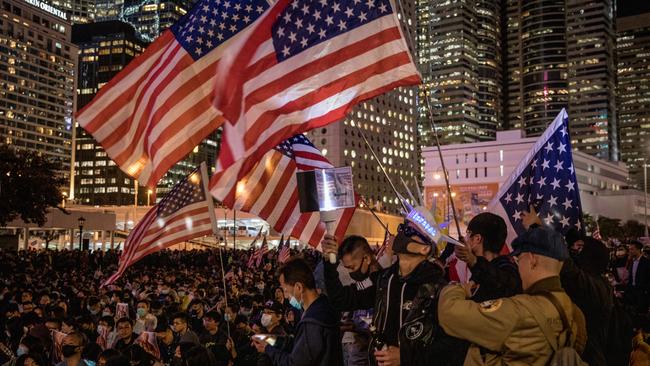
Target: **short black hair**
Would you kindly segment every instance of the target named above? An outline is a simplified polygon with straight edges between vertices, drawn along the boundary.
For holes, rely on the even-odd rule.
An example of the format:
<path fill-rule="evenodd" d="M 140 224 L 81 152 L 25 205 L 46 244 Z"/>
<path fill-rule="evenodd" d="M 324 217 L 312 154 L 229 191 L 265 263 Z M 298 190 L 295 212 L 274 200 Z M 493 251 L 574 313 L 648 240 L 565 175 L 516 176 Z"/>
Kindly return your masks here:
<path fill-rule="evenodd" d="M 638 250 L 642 250 L 644 245 L 640 241 L 636 240 L 632 240 L 627 244 L 635 246 Z"/>
<path fill-rule="evenodd" d="M 222 321 L 222 317 L 218 312 L 214 311 L 208 311 L 203 317 L 203 319 L 211 319 L 217 322 L 221 322 Z"/>
<path fill-rule="evenodd" d="M 507 228 L 504 219 L 497 215 L 487 212 L 483 212 L 472 218 L 468 225 L 467 229 L 473 234 L 480 234 L 483 239 L 483 246 L 484 250 L 494 253 L 500 253 L 505 243 L 507 236 Z"/>
<path fill-rule="evenodd" d="M 116 326 L 120 326 L 118 325 L 122 323 L 127 323 L 133 326 L 133 324 L 132 320 L 126 317 L 121 317 L 123 318 L 118 319 L 116 323 Z"/>
<path fill-rule="evenodd" d="M 172 321 L 178 319 L 182 320 L 183 321 L 187 324 L 189 324 L 189 319 L 187 314 L 183 312 L 178 312 L 174 314 L 172 318 Z"/>
<path fill-rule="evenodd" d="M 339 248 L 339 257 L 343 257 L 345 255 L 351 254 L 356 251 L 360 249 L 364 251 L 364 254 L 371 254 L 373 253 L 368 242 L 364 237 L 356 235 L 350 235 L 344 239 Z"/>
<path fill-rule="evenodd" d="M 136 305 L 142 303 L 146 305 L 150 308 L 151 306 L 149 301 L 145 299 L 141 299 L 136 302 Z"/>
<path fill-rule="evenodd" d="M 305 260 L 301 258 L 293 258 L 284 264 L 278 271 L 278 276 L 282 275 L 284 278 L 284 282 L 290 285 L 295 285 L 295 283 L 302 283 L 305 288 L 313 290 L 316 288 L 313 272 Z"/>
<path fill-rule="evenodd" d="M 115 326 L 115 321 L 113 317 L 108 315 L 106 316 L 102 316 L 99 320 L 100 323 L 102 321 L 106 323 L 112 328 Z"/>

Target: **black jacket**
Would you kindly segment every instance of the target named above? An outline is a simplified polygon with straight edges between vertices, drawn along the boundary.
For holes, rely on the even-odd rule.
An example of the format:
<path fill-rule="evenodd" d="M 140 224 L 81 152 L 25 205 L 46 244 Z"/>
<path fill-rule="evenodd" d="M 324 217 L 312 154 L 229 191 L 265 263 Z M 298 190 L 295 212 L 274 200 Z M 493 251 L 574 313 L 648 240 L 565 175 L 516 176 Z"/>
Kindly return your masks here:
<path fill-rule="evenodd" d="M 436 365 L 451 365 L 462 364 L 465 355 L 462 352 L 462 342 L 445 334 L 438 325 L 437 316 L 437 300 L 439 291 L 446 283 L 442 269 L 430 262 L 424 261 L 405 277 L 400 277 L 398 263 L 382 271 L 373 273 L 370 278 L 372 285 L 365 287 L 356 285 L 342 286 L 335 265 L 325 263 L 325 280 L 328 292 L 334 306 L 340 311 L 350 311 L 374 308 L 373 325 L 377 328 L 370 349 L 376 348 L 377 337 L 381 336 L 386 344 L 400 347 L 401 365 L 430 365 L 434 359 Z M 374 364 L 375 361 L 371 352 L 370 359 Z"/>
<path fill-rule="evenodd" d="M 560 276 L 563 288 L 574 303 L 578 306 L 585 316 L 588 337 L 585 350 L 582 356 L 584 361 L 593 366 L 607 365 L 605 354 L 607 350 L 608 329 L 610 322 L 610 318 L 614 304 L 613 290 L 605 278 L 588 272 L 576 266 L 573 260 L 569 258 L 564 262 Z"/>
<path fill-rule="evenodd" d="M 265 350 L 275 366 L 297 366 L 301 365 L 310 366 L 334 366 L 343 365 L 343 357 L 340 331 L 339 326 L 340 314 L 331 307 L 326 296 L 322 295 L 313 302 L 305 312 L 297 327 L 293 346 L 290 352 L 268 345 Z"/>
<path fill-rule="evenodd" d="M 650 260 L 642 255 L 639 260 L 636 273 L 633 273 L 633 261 L 630 261 L 628 268 L 629 272 L 628 285 L 629 286 L 642 291 L 646 293 L 650 290 Z M 635 285 L 633 287 L 633 276 L 635 281 Z"/>
<path fill-rule="evenodd" d="M 472 297 L 472 300 L 479 302 L 513 296 L 522 292 L 522 287 L 518 269 L 508 256 L 500 256 L 490 261 L 482 257 L 477 257 L 477 261 L 471 269 L 472 277 L 470 279 L 480 286 Z"/>

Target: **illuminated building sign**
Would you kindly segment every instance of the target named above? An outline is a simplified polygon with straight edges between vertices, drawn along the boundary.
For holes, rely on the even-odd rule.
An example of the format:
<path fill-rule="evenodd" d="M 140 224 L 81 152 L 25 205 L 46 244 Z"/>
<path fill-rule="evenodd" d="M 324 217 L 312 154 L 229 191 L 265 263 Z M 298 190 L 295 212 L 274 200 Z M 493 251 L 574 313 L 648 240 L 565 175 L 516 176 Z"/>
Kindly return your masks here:
<path fill-rule="evenodd" d="M 26 2 L 47 12 L 64 20 L 67 20 L 67 14 L 63 11 L 56 8 L 46 3 L 39 0 L 23 0 Z"/>

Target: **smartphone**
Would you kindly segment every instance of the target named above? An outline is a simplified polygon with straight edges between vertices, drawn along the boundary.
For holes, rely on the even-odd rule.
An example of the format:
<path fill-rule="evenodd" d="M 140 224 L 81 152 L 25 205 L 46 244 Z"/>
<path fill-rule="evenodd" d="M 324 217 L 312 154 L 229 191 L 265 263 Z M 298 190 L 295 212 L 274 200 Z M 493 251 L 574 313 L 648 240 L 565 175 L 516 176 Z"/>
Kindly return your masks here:
<path fill-rule="evenodd" d="M 268 334 L 256 334 L 251 337 L 251 338 L 258 341 L 262 342 L 266 342 L 268 344 L 272 346 L 274 346 L 277 340 L 277 339 L 274 335 Z"/>

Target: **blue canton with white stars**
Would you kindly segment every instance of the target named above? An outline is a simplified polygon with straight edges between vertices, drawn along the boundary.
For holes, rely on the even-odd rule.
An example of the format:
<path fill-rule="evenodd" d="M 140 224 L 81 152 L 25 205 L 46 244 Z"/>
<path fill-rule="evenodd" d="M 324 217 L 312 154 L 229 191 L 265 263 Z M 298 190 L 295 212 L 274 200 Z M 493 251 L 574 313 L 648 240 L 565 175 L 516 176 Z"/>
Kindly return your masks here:
<path fill-rule="evenodd" d="M 198 2 L 183 18 L 171 27 L 172 32 L 177 40 L 195 61 L 202 57 L 246 27 L 259 17 L 269 6 L 267 0 L 204 0 Z"/>
<path fill-rule="evenodd" d="M 522 224 L 521 214 L 529 209 L 530 205 L 533 204 L 543 222 L 564 234 L 572 228 L 582 231 L 583 227 L 581 220 L 581 205 L 571 151 L 571 146 L 567 128 L 569 120 L 565 118 L 562 125 L 551 135 L 544 145 L 530 161 L 528 166 L 500 199 L 511 223 L 518 234 L 525 230 Z"/>
<path fill-rule="evenodd" d="M 293 147 L 294 143 L 296 145 L 300 144 L 309 146 L 315 148 L 309 139 L 303 134 L 299 134 L 292 137 L 284 141 L 275 147 L 275 149 L 291 159 L 295 159 L 295 155 Z"/>
<path fill-rule="evenodd" d="M 393 12 L 389 0 L 293 0 L 284 11 L 280 13 L 272 28 L 272 38 L 278 61 L 283 61 L 301 52 L 306 49 L 361 26 Z"/>
<path fill-rule="evenodd" d="M 197 168 L 191 173 L 173 187 L 171 191 L 167 193 L 158 205 L 157 210 L 157 215 L 160 219 L 166 217 L 181 209 L 186 206 L 206 200 L 203 191 L 199 169 Z"/>

